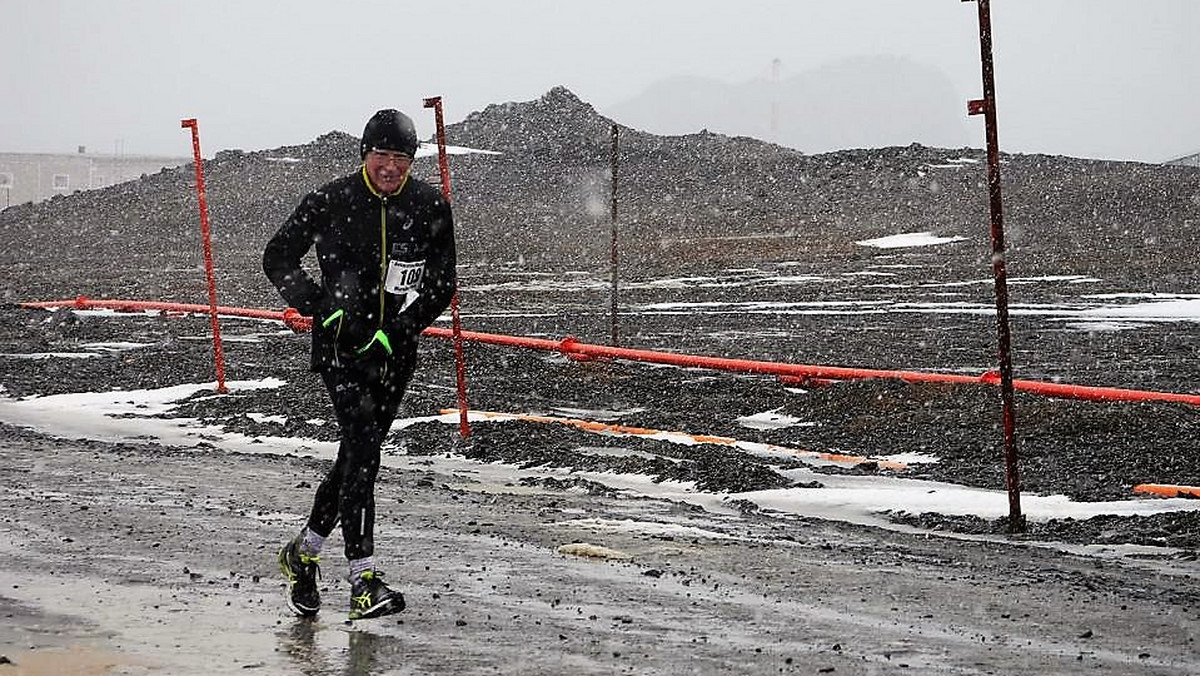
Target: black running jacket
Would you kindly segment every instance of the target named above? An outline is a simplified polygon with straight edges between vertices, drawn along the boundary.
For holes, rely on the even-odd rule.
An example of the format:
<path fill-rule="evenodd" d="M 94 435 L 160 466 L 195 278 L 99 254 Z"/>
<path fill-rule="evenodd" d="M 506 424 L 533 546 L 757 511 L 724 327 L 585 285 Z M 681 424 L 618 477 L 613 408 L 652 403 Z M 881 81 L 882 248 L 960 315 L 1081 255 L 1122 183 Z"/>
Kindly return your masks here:
<path fill-rule="evenodd" d="M 435 321 L 448 305 L 455 288 L 456 253 L 451 208 L 436 188 L 410 176 L 397 192 L 385 195 L 374 190 L 363 168 L 309 193 L 268 243 L 263 254 L 263 270 L 288 304 L 313 319 L 312 364 L 313 371 L 375 359 L 394 361 L 414 359 L 419 333 Z M 302 259 L 315 244 L 320 276 L 319 284 L 302 266 Z"/>

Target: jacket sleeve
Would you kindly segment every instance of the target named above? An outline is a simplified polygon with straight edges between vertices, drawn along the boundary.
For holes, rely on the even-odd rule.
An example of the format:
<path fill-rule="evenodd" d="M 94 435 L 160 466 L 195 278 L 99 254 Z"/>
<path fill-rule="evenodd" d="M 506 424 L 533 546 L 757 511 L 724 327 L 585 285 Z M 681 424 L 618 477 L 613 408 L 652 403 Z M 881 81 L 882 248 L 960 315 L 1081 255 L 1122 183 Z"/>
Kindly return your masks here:
<path fill-rule="evenodd" d="M 456 288 L 456 250 L 453 219 L 450 205 L 439 197 L 432 210 L 430 255 L 427 261 L 420 296 L 414 304 L 403 313 L 403 319 L 414 335 L 431 325 L 449 305 Z"/>
<path fill-rule="evenodd" d="M 284 223 L 267 244 L 263 256 L 263 268 L 265 273 L 287 303 L 305 315 L 312 316 L 320 307 L 323 295 L 322 287 L 303 269 L 301 261 L 328 225 L 329 215 L 326 197 L 321 191 L 314 191 L 305 197 L 289 219 Z"/>

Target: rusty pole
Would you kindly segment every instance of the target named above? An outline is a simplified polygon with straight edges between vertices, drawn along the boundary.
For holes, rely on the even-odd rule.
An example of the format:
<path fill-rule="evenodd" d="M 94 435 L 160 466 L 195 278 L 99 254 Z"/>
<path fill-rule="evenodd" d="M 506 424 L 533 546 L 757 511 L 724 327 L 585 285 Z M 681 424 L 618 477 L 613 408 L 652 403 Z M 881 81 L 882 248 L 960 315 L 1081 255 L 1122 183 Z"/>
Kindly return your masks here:
<path fill-rule="evenodd" d="M 611 334 L 610 345 L 614 347 L 619 346 L 618 287 L 618 204 L 617 193 L 619 134 L 619 127 L 615 122 L 611 128 L 611 243 L 610 254 L 611 276 Z"/>
<path fill-rule="evenodd" d="M 455 356 L 457 389 L 460 415 L 459 428 L 461 438 L 466 439 L 471 434 L 468 419 L 464 348 L 463 347 L 461 323 L 459 309 L 459 298 L 456 274 L 455 279 L 455 289 L 451 298 L 452 339 Z M 424 108 L 434 108 L 442 194 L 447 203 L 451 203 L 451 185 L 446 146 L 442 100 L 440 96 L 424 98 Z"/>
<path fill-rule="evenodd" d="M 197 192 L 201 225 L 201 230 L 209 300 L 210 320 L 213 335 L 214 355 L 217 382 L 215 390 L 219 393 L 226 393 L 223 350 L 218 319 L 214 269 L 206 194 L 197 120 L 193 118 L 181 119 L 181 128 L 190 128 L 191 132 Z"/>
<path fill-rule="evenodd" d="M 1015 435 L 1014 389 L 1008 309 L 1008 298 L 999 152 L 990 12 L 990 0 L 975 0 L 978 5 L 983 92 L 985 98 L 968 102 L 968 115 L 983 114 L 985 118 L 991 223 L 992 261 L 995 284 L 998 348 L 1001 394 L 1003 409 L 1003 433 L 1005 452 L 1006 480 L 1009 502 L 1008 532 L 1021 533 L 1027 529 L 1020 503 L 1020 483 Z"/>

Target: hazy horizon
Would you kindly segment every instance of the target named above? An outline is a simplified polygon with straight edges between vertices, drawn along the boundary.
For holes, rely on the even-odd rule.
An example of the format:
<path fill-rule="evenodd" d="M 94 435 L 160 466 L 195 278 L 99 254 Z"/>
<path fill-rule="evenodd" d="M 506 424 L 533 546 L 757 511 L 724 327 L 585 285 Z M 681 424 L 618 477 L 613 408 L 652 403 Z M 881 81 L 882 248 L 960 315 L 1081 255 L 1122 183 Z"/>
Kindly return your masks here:
<path fill-rule="evenodd" d="M 378 107 L 398 107 L 413 116 L 423 137 L 432 133 L 432 113 L 421 108 L 424 96 L 443 95 L 448 124 L 495 103 L 535 99 L 560 84 L 622 124 L 638 125 L 613 114 L 669 79 L 687 75 L 737 87 L 775 77 L 784 81 L 856 57 L 894 57 L 943 74 L 957 100 L 938 103 L 967 127 L 967 146 L 983 146 L 982 119 L 965 116 L 966 99 L 981 97 L 977 8 L 973 2 L 924 3 L 751 0 L 741 3 L 690 1 L 572 3 L 469 0 L 441 4 L 351 0 L 334 4 L 312 0 L 194 3 L 135 0 L 9 0 L 0 30 L 0 57 L 9 65 L 0 77 L 6 110 L 0 117 L 0 152 L 73 152 L 81 145 L 96 153 L 190 155 L 190 138 L 178 121 L 198 117 L 205 156 L 230 147 L 252 150 L 300 144 L 333 130 L 355 134 Z M 1190 83 L 1200 82 L 1200 4 L 1192 0 L 1046 0 L 992 4 L 1000 139 L 1003 151 L 1158 162 L 1200 151 L 1200 94 Z M 924 114 L 878 99 L 880 120 Z M 872 94 L 846 87 L 847 101 Z"/>

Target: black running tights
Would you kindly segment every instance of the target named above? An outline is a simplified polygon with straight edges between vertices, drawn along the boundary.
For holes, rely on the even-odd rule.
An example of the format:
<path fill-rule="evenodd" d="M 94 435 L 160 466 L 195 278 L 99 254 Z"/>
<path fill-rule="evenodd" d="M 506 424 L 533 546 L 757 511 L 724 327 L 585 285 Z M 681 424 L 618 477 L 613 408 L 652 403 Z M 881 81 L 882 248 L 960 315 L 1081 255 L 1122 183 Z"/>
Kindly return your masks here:
<path fill-rule="evenodd" d="M 372 364 L 330 368 L 321 372 L 340 428 L 340 442 L 336 461 L 317 489 L 308 522 L 309 528 L 321 536 L 329 536 L 340 519 L 347 558 L 353 560 L 372 556 L 374 549 L 373 535 L 375 514 L 374 487 L 380 463 L 380 449 L 395 417 L 399 404 L 412 373 L 412 359 L 399 363 L 391 361 Z"/>

